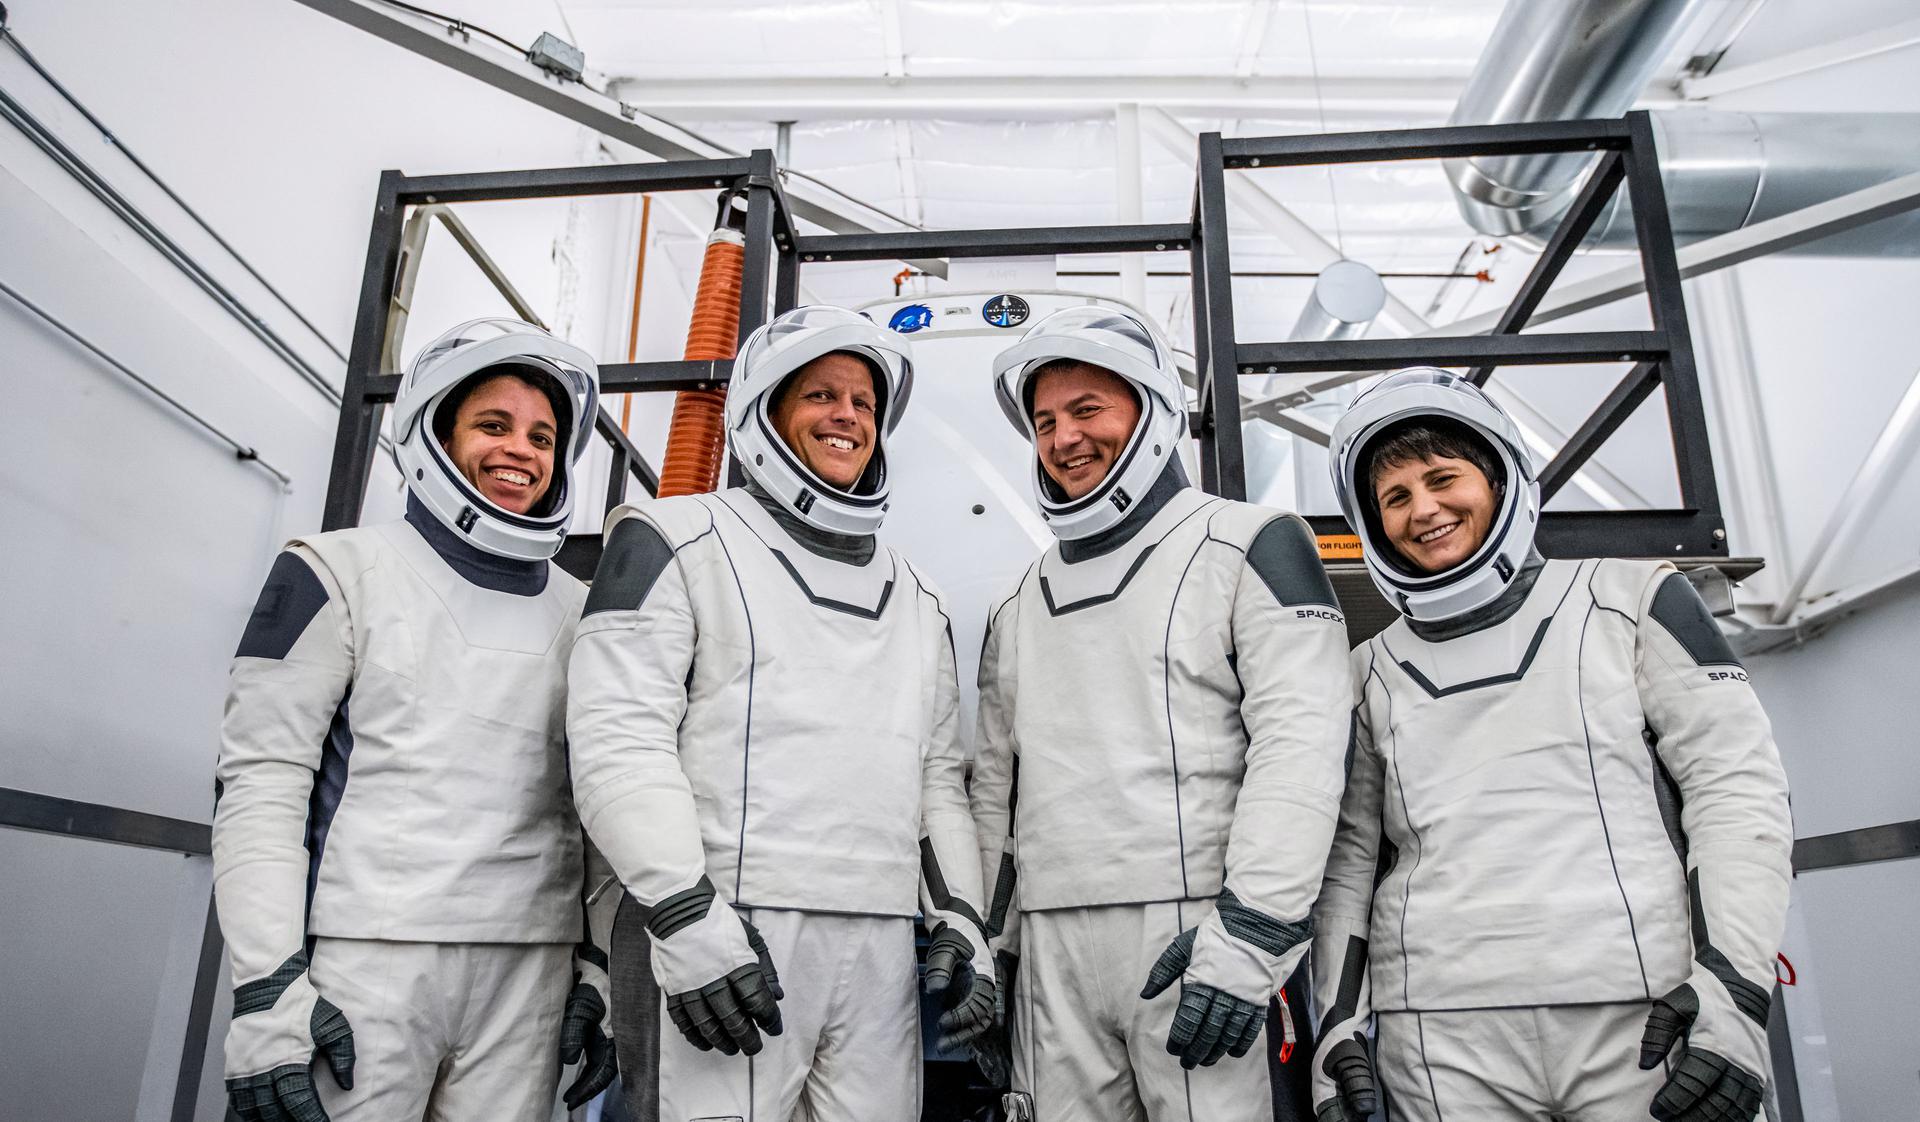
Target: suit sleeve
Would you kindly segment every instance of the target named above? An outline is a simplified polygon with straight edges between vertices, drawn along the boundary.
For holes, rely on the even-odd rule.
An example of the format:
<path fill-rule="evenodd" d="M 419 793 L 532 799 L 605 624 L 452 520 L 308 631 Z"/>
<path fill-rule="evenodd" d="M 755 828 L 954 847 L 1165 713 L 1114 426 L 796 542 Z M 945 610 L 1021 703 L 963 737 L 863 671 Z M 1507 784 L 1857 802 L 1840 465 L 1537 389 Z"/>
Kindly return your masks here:
<path fill-rule="evenodd" d="M 697 629 L 680 557 L 657 528 L 641 516 L 628 516 L 612 525 L 577 632 L 569 666 L 567 730 L 575 801 L 583 828 L 631 895 L 645 908 L 696 884 L 705 873 L 705 860 L 692 789 L 679 759 L 678 729 L 686 711 Z"/>
<path fill-rule="evenodd" d="M 1680 792 L 1696 958 L 1738 994 L 1744 992 L 1722 973 L 1727 965 L 1760 995 L 1770 994 L 1775 980 L 1775 958 L 1784 929 L 1791 869 L 1792 834 L 1786 781 L 1766 716 L 1744 670 L 1687 578 L 1663 566 L 1642 593 L 1637 631 L 1636 672 L 1638 690 L 1657 754 Z"/>
<path fill-rule="evenodd" d="M 231 665 L 216 774 L 216 805 L 212 834 L 216 902 L 236 986 L 267 976 L 304 949 L 309 869 L 309 819 L 328 734 L 349 692 L 354 663 L 351 623 L 341 591 L 322 561 L 297 544 L 277 556 Z"/>
<path fill-rule="evenodd" d="M 1240 902 L 1277 921 L 1291 924 L 1306 920 L 1320 887 L 1339 805 L 1352 706 L 1345 625 L 1310 532 L 1299 518 L 1284 515 L 1267 523 L 1248 548 L 1232 608 L 1235 667 L 1242 686 L 1241 717 L 1248 733 L 1245 772 L 1228 841 L 1224 882 Z"/>
<path fill-rule="evenodd" d="M 987 902 L 987 928 L 997 950 L 1019 954 L 1015 840 L 1013 836 L 1013 818 L 1017 793 L 1018 747 L 1013 736 L 1015 687 L 1010 652 L 1005 649 L 1017 603 L 1008 600 L 990 614 L 979 667 L 975 757 L 970 800 L 978 840 L 980 877 Z"/>
<path fill-rule="evenodd" d="M 1346 785 L 1321 891 L 1313 909 L 1314 938 L 1312 956 L 1315 1003 L 1322 1032 L 1349 1021 L 1363 1029 L 1372 1012 L 1367 964 L 1374 889 L 1391 860 L 1382 858 L 1387 847 L 1382 830 L 1383 765 L 1376 752 L 1365 703 L 1366 674 L 1370 671 L 1371 644 L 1364 644 L 1354 652 L 1357 703 L 1352 716 Z"/>
<path fill-rule="evenodd" d="M 966 787 L 966 755 L 959 731 L 957 665 L 949 618 L 930 591 L 929 627 L 938 631 L 938 650 L 933 652 L 935 684 L 928 740 L 923 755 L 923 778 L 921 805 L 922 906 L 931 928 L 942 922 L 964 925 L 965 933 L 982 957 L 987 953 L 986 908 L 981 885 L 978 842 Z"/>

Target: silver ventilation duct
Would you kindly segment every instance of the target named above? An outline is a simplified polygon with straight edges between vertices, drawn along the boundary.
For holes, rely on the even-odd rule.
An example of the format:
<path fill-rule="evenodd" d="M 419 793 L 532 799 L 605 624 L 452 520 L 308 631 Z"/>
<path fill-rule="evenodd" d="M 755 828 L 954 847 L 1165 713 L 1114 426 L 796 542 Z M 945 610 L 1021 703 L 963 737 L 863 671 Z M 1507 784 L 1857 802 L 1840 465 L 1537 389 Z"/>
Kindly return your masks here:
<path fill-rule="evenodd" d="M 1358 261 L 1343 258 L 1322 269 L 1288 337 L 1292 341 L 1324 341 L 1361 338 L 1384 308 L 1387 294 L 1383 281 L 1375 269 Z M 1295 481 L 1294 510 L 1322 515 L 1340 509 L 1326 465 L 1327 449 L 1323 442 L 1292 434 L 1290 438 Z M 1350 384 L 1327 390 L 1295 408 L 1297 413 L 1329 431 L 1357 394 L 1358 387 Z"/>
<path fill-rule="evenodd" d="M 1920 114 L 1757 114 L 1686 110 L 1652 114 L 1675 240 L 1681 244 L 1728 232 L 1920 169 Z M 1619 116 L 1633 106 L 1700 0 L 1510 0 L 1450 120 L 1455 125 Z M 1595 161 L 1588 153 L 1446 160 L 1463 217 L 1477 230 L 1537 247 L 1550 235 Z M 1799 248 L 1800 253 L 1850 256 L 1912 256 L 1920 253 L 1920 213 L 1910 213 Z M 1587 249 L 1633 249 L 1637 243 L 1624 187 L 1583 243 Z"/>
<path fill-rule="evenodd" d="M 1508 0 L 1449 121 L 1456 126 L 1620 116 L 1643 90 L 1689 15 L 1703 0 Z M 1464 217 L 1481 232 L 1504 236 L 1547 228 L 1570 204 L 1594 158 L 1589 153 L 1558 153 L 1507 157 L 1482 157 L 1445 161 Z"/>
<path fill-rule="evenodd" d="M 1289 335 L 1290 341 L 1322 341 L 1359 338 L 1384 308 L 1386 297 L 1384 283 L 1374 269 L 1357 261 L 1342 259 L 1326 266 L 1317 277 L 1310 295 Z"/>

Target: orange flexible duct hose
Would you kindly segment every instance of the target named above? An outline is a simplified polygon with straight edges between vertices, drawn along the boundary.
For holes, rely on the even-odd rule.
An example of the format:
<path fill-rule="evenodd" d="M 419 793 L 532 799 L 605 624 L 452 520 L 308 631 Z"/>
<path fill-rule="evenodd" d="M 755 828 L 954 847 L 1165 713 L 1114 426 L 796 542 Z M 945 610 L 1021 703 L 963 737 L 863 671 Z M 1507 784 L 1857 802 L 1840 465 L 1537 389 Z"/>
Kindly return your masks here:
<path fill-rule="evenodd" d="M 677 394 L 660 475 L 659 498 L 712 491 L 719 485 L 725 446 L 725 388 L 681 391 Z M 732 359 L 736 349 L 744 260 L 744 238 L 736 231 L 722 226 L 709 237 L 694 300 L 691 322 L 684 357 L 689 360 Z"/>

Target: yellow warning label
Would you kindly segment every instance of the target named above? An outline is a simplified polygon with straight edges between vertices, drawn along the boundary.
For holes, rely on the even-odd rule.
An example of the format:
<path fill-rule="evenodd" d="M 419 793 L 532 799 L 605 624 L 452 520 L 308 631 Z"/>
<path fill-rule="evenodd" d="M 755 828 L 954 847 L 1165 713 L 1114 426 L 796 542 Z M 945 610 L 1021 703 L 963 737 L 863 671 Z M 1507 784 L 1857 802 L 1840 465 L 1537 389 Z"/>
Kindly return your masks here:
<path fill-rule="evenodd" d="M 1318 535 L 1317 540 L 1319 555 L 1323 561 L 1334 561 L 1338 560 L 1355 561 L 1362 559 L 1362 548 L 1360 540 L 1356 535 Z"/>

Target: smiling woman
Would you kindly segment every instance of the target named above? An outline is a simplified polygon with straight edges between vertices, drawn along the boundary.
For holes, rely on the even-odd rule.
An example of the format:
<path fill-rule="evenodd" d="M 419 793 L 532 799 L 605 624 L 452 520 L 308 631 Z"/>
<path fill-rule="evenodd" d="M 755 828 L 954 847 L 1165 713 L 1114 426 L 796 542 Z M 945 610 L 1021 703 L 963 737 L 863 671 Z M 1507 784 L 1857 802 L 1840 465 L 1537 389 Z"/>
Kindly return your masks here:
<path fill-rule="evenodd" d="M 514 372 L 504 372 L 479 382 L 462 398 L 441 410 L 446 431 L 440 440 L 455 468 L 488 500 L 510 513 L 526 514 L 545 496 L 550 485 L 559 425 L 546 391 L 529 376 Z"/>
<path fill-rule="evenodd" d="M 1438 419 L 1424 418 L 1383 436 L 1369 452 L 1367 468 L 1385 537 L 1409 562 L 1427 573 L 1440 573 L 1472 556 L 1486 539 L 1496 514 L 1505 476 L 1485 443 L 1465 430 Z"/>

